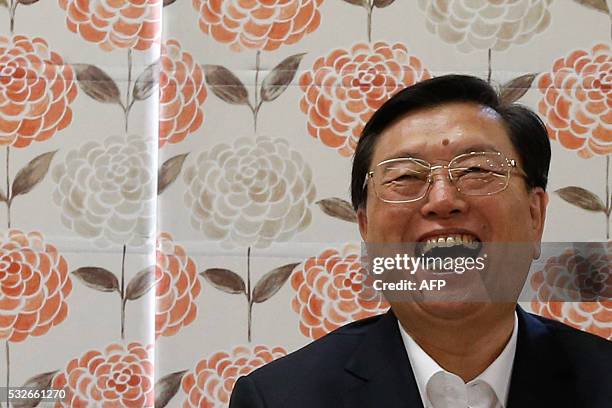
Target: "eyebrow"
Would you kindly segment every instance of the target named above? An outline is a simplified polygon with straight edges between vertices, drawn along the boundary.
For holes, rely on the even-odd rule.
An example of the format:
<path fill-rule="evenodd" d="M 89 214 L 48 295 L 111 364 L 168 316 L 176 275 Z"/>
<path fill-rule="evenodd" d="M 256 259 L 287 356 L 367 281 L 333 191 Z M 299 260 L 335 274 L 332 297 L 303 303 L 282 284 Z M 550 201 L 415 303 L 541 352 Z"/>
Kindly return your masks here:
<path fill-rule="evenodd" d="M 485 143 L 479 143 L 477 144 L 469 145 L 469 146 L 455 153 L 455 156 L 472 152 L 493 152 L 497 153 L 500 151 L 492 145 Z M 402 150 L 390 156 L 383 159 L 383 161 L 388 160 L 400 158 L 415 158 L 425 160 L 419 153 L 413 151 L 407 150 Z"/>
<path fill-rule="evenodd" d="M 472 152 L 492 152 L 499 153 L 499 150 L 492 145 L 485 143 L 480 144 L 470 145 L 469 147 L 458 152 L 457 155 Z"/>

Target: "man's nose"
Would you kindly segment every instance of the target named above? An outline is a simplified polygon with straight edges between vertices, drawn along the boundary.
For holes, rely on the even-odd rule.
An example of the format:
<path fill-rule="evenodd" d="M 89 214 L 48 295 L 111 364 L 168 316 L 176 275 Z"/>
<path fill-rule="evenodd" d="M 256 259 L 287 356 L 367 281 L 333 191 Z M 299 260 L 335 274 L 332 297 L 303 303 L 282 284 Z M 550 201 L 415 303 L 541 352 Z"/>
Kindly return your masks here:
<path fill-rule="evenodd" d="M 448 218 L 466 212 L 468 208 L 468 204 L 464 197 L 450 180 L 446 169 L 440 169 L 440 171 L 432 175 L 432 182 L 428 194 L 425 198 L 425 203 L 421 208 L 422 215 L 426 217 L 433 217 Z"/>

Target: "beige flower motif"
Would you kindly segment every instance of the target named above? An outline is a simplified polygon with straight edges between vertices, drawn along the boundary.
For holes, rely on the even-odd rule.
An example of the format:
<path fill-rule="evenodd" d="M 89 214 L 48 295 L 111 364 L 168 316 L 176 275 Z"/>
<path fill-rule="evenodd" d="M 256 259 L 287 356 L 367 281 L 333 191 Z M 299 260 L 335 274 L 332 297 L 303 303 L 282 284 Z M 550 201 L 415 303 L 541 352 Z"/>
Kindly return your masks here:
<path fill-rule="evenodd" d="M 236 381 L 241 376 L 247 375 L 256 369 L 276 359 L 286 355 L 287 351 L 281 347 L 271 347 L 263 345 L 252 346 L 237 346 L 230 352 L 223 351 L 214 353 L 208 358 L 198 362 L 194 370 L 183 377 L 182 388 L 187 397 L 183 404 L 184 408 L 196 407 L 217 408 L 224 408 L 228 406 L 229 400 Z"/>
<path fill-rule="evenodd" d="M 53 200 L 62 210 L 61 218 L 63 225 L 84 237 L 93 240 L 95 245 L 106 248 L 112 244 L 139 246 L 145 244 L 154 234 L 156 173 L 152 160 L 156 146 L 153 141 L 134 135 L 122 137 L 112 136 L 102 142 L 90 141 L 68 152 L 64 162 L 54 167 L 52 177 L 57 184 L 53 193 Z"/>
<path fill-rule="evenodd" d="M 373 289 L 372 279 L 361 263 L 360 246 L 356 244 L 347 244 L 341 249 L 327 249 L 317 256 L 308 259 L 295 269 L 291 277 L 291 285 L 296 294 L 292 301 L 292 308 L 300 317 L 300 330 L 303 335 L 313 339 L 317 339 L 347 323 L 368 317 L 383 313 L 390 307 L 379 291 Z"/>
<path fill-rule="evenodd" d="M 530 40 L 533 36 L 544 31 L 550 23 L 551 17 L 549 6 L 552 0 L 419 0 L 418 4 L 426 14 L 427 20 L 426 24 L 429 31 L 436 34 L 445 42 L 455 44 L 461 52 L 467 52 L 490 49 L 497 51 L 505 50 L 512 44 L 523 44 Z"/>
<path fill-rule="evenodd" d="M 191 220 L 193 227 L 201 231 L 209 238 L 220 241 L 225 247 L 244 246 L 263 248 L 276 241 L 286 241 L 307 227 L 311 221 L 310 207 L 316 195 L 310 168 L 298 151 L 291 148 L 286 140 L 260 137 L 255 140 L 246 138 L 237 139 L 232 145 L 220 144 L 200 154 L 193 165 L 185 170 L 184 177 L 187 187 L 185 203 L 191 210 Z"/>

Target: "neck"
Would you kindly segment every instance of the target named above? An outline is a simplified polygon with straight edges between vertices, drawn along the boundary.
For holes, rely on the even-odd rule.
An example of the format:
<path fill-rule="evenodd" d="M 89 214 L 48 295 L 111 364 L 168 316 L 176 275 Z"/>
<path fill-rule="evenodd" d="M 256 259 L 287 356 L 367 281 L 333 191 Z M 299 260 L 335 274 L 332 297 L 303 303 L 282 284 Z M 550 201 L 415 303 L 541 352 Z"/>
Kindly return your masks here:
<path fill-rule="evenodd" d="M 426 310 L 420 305 L 415 303 L 407 306 L 393 307 L 394 312 L 398 318 L 402 326 L 421 348 L 444 369 L 461 377 L 466 383 L 479 375 L 499 356 L 511 337 L 514 324 L 514 312 L 515 304 L 504 303 L 484 306 L 461 317 L 453 316 L 452 319 L 441 317 Z"/>

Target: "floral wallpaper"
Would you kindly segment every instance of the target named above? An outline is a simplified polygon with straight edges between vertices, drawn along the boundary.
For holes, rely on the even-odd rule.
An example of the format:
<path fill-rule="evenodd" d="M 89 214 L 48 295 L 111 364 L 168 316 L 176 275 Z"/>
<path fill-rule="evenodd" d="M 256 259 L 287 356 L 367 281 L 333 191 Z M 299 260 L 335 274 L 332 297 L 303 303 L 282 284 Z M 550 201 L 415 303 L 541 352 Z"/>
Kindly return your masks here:
<path fill-rule="evenodd" d="M 237 378 L 320 337 L 348 322 L 384 312 L 389 305 L 375 293 L 357 296 L 368 280 L 359 261 L 360 249 L 356 217 L 347 199 L 351 159 L 362 128 L 375 110 L 401 88 L 446 73 L 468 73 L 486 79 L 499 89 L 505 102 L 521 102 L 538 112 L 548 127 L 553 150 L 549 190 L 551 198 L 544 240 L 569 243 L 563 250 L 545 251 L 528 283 L 535 296 L 521 304 L 529 310 L 612 340 L 612 302 L 597 297 L 583 302 L 558 302 L 550 295 L 554 290 L 599 289 L 610 284 L 611 247 L 612 68 L 610 0 L 56 0 L 0 0 L 0 256 L 0 386 L 65 389 L 66 395 L 53 406 L 226 407 Z M 2 406 L 33 407 L 47 403 L 34 397 Z M 565 274 L 579 276 L 562 288 L 548 278 Z M 590 242 L 584 248 L 570 242 Z"/>

